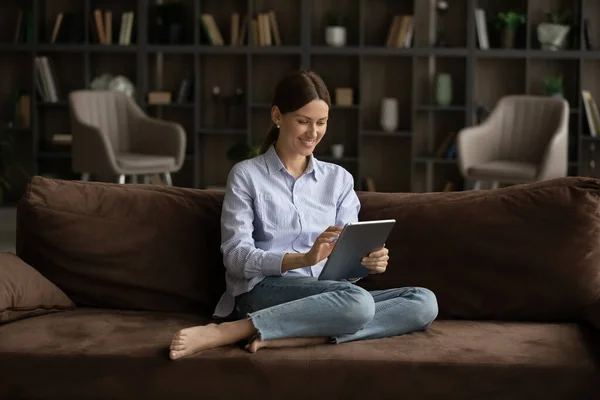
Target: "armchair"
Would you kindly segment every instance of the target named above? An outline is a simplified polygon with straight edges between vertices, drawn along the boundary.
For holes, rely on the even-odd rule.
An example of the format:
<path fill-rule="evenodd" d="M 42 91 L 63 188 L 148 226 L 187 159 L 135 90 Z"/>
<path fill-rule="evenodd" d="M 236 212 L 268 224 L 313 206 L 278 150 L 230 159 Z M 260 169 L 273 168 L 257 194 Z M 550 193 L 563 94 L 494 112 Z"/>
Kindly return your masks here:
<path fill-rule="evenodd" d="M 149 117 L 128 97 L 123 93 L 108 91 L 90 91 L 82 90 L 69 93 L 69 100 L 73 140 L 72 147 L 72 168 L 77 173 L 81 173 L 81 180 L 89 180 L 91 174 L 102 176 L 118 176 L 119 183 L 125 183 L 127 175 L 136 180 L 139 175 L 146 179 L 149 175 L 161 174 L 167 185 L 172 185 L 171 173 L 179 171 L 185 159 L 186 137 L 183 129 L 179 124 Z"/>
<path fill-rule="evenodd" d="M 568 168 L 568 140 L 569 106 L 563 98 L 525 95 L 510 95 L 502 98 L 489 116 L 482 124 L 462 129 L 457 135 L 457 147 L 458 167 L 464 179 L 475 181 L 475 189 L 480 189 L 483 183 L 491 183 L 494 189 L 501 183 L 514 184 L 546 180 L 567 176 Z"/>

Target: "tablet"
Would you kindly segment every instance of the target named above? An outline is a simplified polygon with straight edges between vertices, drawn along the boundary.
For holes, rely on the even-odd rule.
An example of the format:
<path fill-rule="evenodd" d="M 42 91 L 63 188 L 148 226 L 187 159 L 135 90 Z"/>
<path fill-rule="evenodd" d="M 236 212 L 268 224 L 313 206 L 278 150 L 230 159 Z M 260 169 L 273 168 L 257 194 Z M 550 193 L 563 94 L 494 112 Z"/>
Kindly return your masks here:
<path fill-rule="evenodd" d="M 321 280 L 333 280 L 356 279 L 361 278 L 369 274 L 369 270 L 361 264 L 361 259 L 374 251 L 381 249 L 384 245 L 392 229 L 396 222 L 393 218 L 386 220 L 380 220 L 356 222 L 346 224 L 339 236 L 337 242 L 324 267 L 318 279 Z"/>

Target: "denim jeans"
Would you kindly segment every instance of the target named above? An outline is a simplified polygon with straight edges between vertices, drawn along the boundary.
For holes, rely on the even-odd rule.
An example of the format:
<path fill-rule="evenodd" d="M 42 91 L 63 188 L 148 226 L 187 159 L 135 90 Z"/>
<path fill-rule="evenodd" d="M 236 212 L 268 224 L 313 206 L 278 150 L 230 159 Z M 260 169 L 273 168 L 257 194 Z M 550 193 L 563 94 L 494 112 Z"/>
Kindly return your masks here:
<path fill-rule="evenodd" d="M 279 277 L 267 277 L 249 292 L 236 296 L 236 318 L 250 318 L 262 339 L 266 340 L 273 339 L 297 337 L 329 337 L 332 343 L 337 343 L 394 336 L 426 329 L 437 316 L 438 307 L 435 295 L 428 289 L 412 287 L 373 291 L 368 291 L 350 282 L 338 281 L 319 281 L 316 277 L 283 276 Z"/>

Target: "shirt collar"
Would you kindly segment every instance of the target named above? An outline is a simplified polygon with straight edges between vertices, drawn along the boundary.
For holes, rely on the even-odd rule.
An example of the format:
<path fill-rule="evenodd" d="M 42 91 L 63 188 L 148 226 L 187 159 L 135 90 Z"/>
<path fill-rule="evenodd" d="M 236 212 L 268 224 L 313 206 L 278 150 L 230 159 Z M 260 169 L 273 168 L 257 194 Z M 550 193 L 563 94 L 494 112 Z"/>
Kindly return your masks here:
<path fill-rule="evenodd" d="M 267 168 L 269 174 L 274 174 L 285 168 L 275 150 L 274 144 L 269 147 L 269 149 L 265 152 L 264 156 Z M 307 174 L 312 174 L 315 180 L 318 180 L 319 176 L 321 172 L 321 167 L 318 160 L 311 153 L 309 160 L 306 171 Z"/>

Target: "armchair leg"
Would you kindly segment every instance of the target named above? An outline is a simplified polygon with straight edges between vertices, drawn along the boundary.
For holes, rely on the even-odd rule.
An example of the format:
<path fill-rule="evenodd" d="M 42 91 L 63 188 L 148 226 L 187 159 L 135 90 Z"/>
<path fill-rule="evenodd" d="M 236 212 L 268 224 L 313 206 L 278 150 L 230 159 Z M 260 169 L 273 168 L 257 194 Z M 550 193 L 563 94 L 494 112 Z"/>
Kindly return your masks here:
<path fill-rule="evenodd" d="M 482 185 L 482 181 L 475 181 L 474 183 L 473 190 L 480 190 Z"/>
<path fill-rule="evenodd" d="M 126 176 L 124 174 L 120 174 L 118 178 L 118 183 L 121 184 L 125 184 L 126 180 Z"/>
<path fill-rule="evenodd" d="M 492 189 L 498 189 L 499 187 L 499 182 L 497 181 L 493 181 L 492 184 Z"/>
<path fill-rule="evenodd" d="M 137 184 L 138 182 L 138 176 L 136 175 L 132 175 L 131 178 L 131 183 L 133 184 Z"/>
<path fill-rule="evenodd" d="M 166 173 L 161 174 L 164 181 L 168 186 L 172 186 L 172 181 L 171 174 L 168 172 Z"/>
<path fill-rule="evenodd" d="M 89 181 L 90 179 L 90 173 L 86 172 L 81 174 L 81 180 L 84 181 Z"/>
<path fill-rule="evenodd" d="M 148 175 L 144 175 L 142 176 L 143 180 L 143 183 L 146 184 L 150 184 L 151 182 L 150 176 Z"/>

